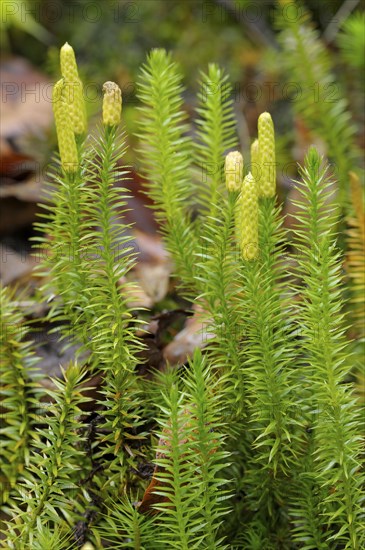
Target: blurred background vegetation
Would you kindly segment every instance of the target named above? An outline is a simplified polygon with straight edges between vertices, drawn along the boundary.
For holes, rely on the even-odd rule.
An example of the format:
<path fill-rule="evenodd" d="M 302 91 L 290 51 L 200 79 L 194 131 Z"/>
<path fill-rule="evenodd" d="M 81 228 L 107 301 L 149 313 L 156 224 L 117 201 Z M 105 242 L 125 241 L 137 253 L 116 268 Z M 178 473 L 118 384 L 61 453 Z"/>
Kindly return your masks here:
<path fill-rule="evenodd" d="M 288 2 L 237 0 L 137 0 L 2 0 L 2 38 L 3 52 L 25 57 L 53 79 L 58 77 L 58 51 L 66 40 L 75 48 L 81 74 L 87 86 L 91 113 L 100 109 L 100 102 L 93 99 L 105 80 L 117 80 L 124 93 L 125 115 L 128 123 L 128 107 L 136 103 L 135 90 L 136 75 L 149 50 L 155 47 L 163 47 L 174 52 L 174 58 L 179 61 L 186 76 L 187 94 L 187 108 L 191 106 L 196 89 L 196 82 L 200 70 L 205 70 L 208 62 L 217 62 L 225 68 L 234 84 L 235 104 L 239 118 L 241 138 L 251 135 L 258 115 L 263 109 L 273 110 L 279 132 L 290 142 L 293 125 L 291 117 L 292 88 L 284 86 L 288 79 L 285 73 L 284 53 L 280 51 L 277 20 L 285 18 L 295 20 L 301 12 L 301 5 Z M 339 82 L 350 93 L 354 92 L 354 72 L 364 69 L 364 37 L 362 3 L 356 0 L 347 1 L 335 0 L 307 0 L 305 5 L 312 15 L 313 22 L 333 58 Z"/>

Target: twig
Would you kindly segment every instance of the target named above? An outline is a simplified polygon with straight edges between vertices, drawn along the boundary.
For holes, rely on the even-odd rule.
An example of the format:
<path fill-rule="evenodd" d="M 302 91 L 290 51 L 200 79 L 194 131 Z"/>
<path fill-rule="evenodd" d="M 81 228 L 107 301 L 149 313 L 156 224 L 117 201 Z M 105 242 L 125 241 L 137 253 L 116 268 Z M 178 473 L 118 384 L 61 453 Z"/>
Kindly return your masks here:
<path fill-rule="evenodd" d="M 323 34 L 323 37 L 327 44 L 330 44 L 335 38 L 339 30 L 343 23 L 348 17 L 358 4 L 360 0 L 346 0 L 341 6 L 327 27 Z"/>

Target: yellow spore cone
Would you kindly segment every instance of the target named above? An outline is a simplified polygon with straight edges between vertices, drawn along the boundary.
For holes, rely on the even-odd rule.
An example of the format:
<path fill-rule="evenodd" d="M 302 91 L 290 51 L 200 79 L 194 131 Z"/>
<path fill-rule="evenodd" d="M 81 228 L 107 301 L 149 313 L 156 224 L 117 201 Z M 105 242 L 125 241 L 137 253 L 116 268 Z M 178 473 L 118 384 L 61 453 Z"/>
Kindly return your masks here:
<path fill-rule="evenodd" d="M 257 184 L 254 178 L 250 172 L 244 179 L 239 197 L 237 203 L 236 217 L 237 229 L 237 233 L 242 256 L 244 260 L 253 260 L 257 258 L 258 254 L 258 229 L 259 221 L 258 198 L 258 193 Z"/>
<path fill-rule="evenodd" d="M 66 42 L 62 47 L 60 51 L 60 58 L 61 72 L 65 80 L 71 81 L 75 80 L 79 78 L 77 65 L 74 51 L 72 47 Z"/>
<path fill-rule="evenodd" d="M 103 88 L 104 97 L 103 98 L 103 122 L 105 126 L 116 126 L 120 123 L 121 117 L 122 103 L 122 99 L 121 90 L 117 84 L 113 82 L 109 81 L 104 83 Z"/>
<path fill-rule="evenodd" d="M 87 125 L 85 104 L 83 92 L 83 86 L 78 74 L 77 64 L 73 48 L 66 42 L 61 49 L 60 54 L 61 73 L 64 79 L 65 86 L 64 93 L 65 98 L 69 106 L 69 116 L 71 117 L 73 128 L 75 134 L 82 134 L 86 132 Z"/>
<path fill-rule="evenodd" d="M 68 111 L 68 105 L 64 93 L 64 79 L 61 79 L 54 85 L 52 98 L 57 134 L 60 156 L 63 169 L 69 173 L 75 173 L 78 168 L 78 155 L 74 132 L 73 131 Z"/>
<path fill-rule="evenodd" d="M 273 122 L 271 116 L 268 112 L 263 112 L 258 119 L 258 133 L 260 168 L 260 172 L 258 180 L 259 192 L 259 197 L 274 197 L 276 192 L 276 173 L 275 140 Z"/>
<path fill-rule="evenodd" d="M 243 174 L 243 158 L 240 152 L 234 151 L 227 154 L 225 161 L 225 169 L 226 185 L 227 189 L 231 192 L 240 190 L 242 184 Z"/>

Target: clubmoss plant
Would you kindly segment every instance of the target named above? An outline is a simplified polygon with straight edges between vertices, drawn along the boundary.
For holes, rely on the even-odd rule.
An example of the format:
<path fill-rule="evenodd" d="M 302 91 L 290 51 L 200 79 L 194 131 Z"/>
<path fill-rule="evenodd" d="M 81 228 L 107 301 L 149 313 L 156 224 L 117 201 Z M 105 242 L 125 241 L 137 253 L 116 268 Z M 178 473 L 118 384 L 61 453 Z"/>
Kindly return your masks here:
<path fill-rule="evenodd" d="M 362 408 L 354 387 L 359 348 L 349 339 L 360 336 L 361 326 L 357 305 L 363 281 L 358 261 L 363 251 L 361 193 L 353 180 L 354 209 L 349 223 L 347 263 L 335 233 L 346 199 L 329 195 L 328 163 L 311 147 L 300 170 L 297 225 L 290 234 L 284 229 L 282 211 L 276 192 L 275 132 L 270 113 L 258 117 L 258 139 L 251 144 L 251 170 L 244 174 L 242 155 L 238 151 L 228 76 L 214 63 L 201 76 L 196 115 L 191 124 L 184 110 L 182 76 L 171 55 L 160 49 L 151 52 L 139 78 L 139 160 L 167 248 L 173 260 L 180 293 L 199 311 L 208 334 L 203 351 L 196 351 L 186 365 L 165 368 L 146 381 L 137 369 L 143 347 L 140 311 L 130 308 L 128 274 L 136 262 L 131 227 L 124 221 L 128 192 L 122 186 L 127 177 L 121 91 L 116 83 L 105 82 L 101 124 L 88 135 L 80 93 L 66 94 L 68 85 L 79 81 L 74 52 L 67 44 L 61 50 L 61 78 L 54 87 L 54 109 L 60 153 L 45 214 L 38 228 L 44 232 L 37 245 L 46 253 L 40 271 L 44 277 L 41 291 L 49 304 L 46 321 L 62 325 L 62 334 L 78 347 L 77 357 L 53 384 L 53 390 L 42 392 L 41 415 L 33 411 L 39 391 L 31 377 L 36 359 L 32 344 L 16 329 L 24 324 L 19 310 L 6 289 L 3 293 L 2 376 L 2 473 L 7 515 L 1 547 L 22 550 L 26 548 L 132 548 L 137 550 L 198 549 L 307 549 L 361 550 L 365 546 L 363 522 L 364 480 Z M 344 143 L 334 143 L 334 129 L 324 122 L 332 154 L 339 156 L 341 187 L 353 157 L 344 154 L 351 146 L 351 129 L 346 132 L 342 108 L 339 121 Z M 300 46 L 304 35 L 294 22 L 289 29 Z M 296 51 L 312 77 L 306 49 Z M 345 292 L 343 268 L 349 270 L 350 292 Z M 320 107 L 320 115 L 333 117 L 333 111 Z"/>
<path fill-rule="evenodd" d="M 231 93 L 231 86 L 228 77 L 220 67 L 215 64 L 210 64 L 207 73 L 201 73 L 197 112 L 198 117 L 196 121 L 197 129 L 197 139 L 193 144 L 196 157 L 195 161 L 200 173 L 200 184 L 197 188 L 198 192 L 196 199 L 203 212 L 208 214 L 210 218 L 215 218 L 217 205 L 220 200 L 224 187 L 223 171 L 224 165 L 224 153 L 228 150 L 237 146 L 237 140 Z M 201 224 L 198 231 L 202 230 Z M 209 210 L 206 205 L 210 205 Z"/>
<path fill-rule="evenodd" d="M 302 172 L 305 185 L 303 191 L 309 211 L 300 213 L 298 217 L 305 225 L 307 231 L 297 230 L 297 240 L 300 253 L 297 261 L 303 277 L 302 299 L 298 308 L 298 320 L 301 326 L 302 347 L 307 363 L 305 370 L 307 382 L 313 392 L 307 394 L 307 407 L 316 445 L 313 450 L 315 479 L 324 497 L 322 516 L 330 534 L 327 541 L 342 542 L 349 548 L 361 548 L 364 535 L 362 525 L 363 473 L 361 467 L 362 448 L 359 411 L 351 388 L 346 381 L 349 373 L 350 344 L 345 338 L 345 328 L 342 312 L 342 288 L 341 265 L 334 232 L 336 220 L 332 207 L 325 206 L 329 183 L 326 171 L 316 150 L 312 148 L 307 155 L 306 164 Z M 323 212 L 319 220 L 318 212 L 321 207 Z M 346 417 L 349 412 L 352 417 L 352 422 Z"/>
<path fill-rule="evenodd" d="M 147 189 L 154 201 L 157 212 L 157 217 L 162 223 L 168 249 L 172 254 L 180 272 L 184 274 L 183 280 L 189 285 L 194 286 L 195 269 L 194 258 L 198 246 L 195 234 L 190 222 L 190 215 L 187 207 L 191 193 L 189 177 L 189 165 L 192 153 L 191 139 L 187 137 L 186 115 L 182 109 L 182 78 L 175 62 L 162 50 L 153 50 L 150 55 L 142 72 L 139 85 L 139 97 L 142 103 L 140 110 L 142 115 L 140 120 L 141 156 L 142 168 L 149 184 Z"/>
<path fill-rule="evenodd" d="M 32 343 L 27 340 L 28 329 L 25 323 L 21 312 L 14 302 L 14 298 L 6 287 L 1 289 L 1 342 L 1 361 L 0 365 L 1 385 L 0 391 L 1 399 L 1 433 L 2 443 L 0 448 L 1 466 L 1 503 L 6 503 L 17 483 L 20 476 L 24 475 L 25 471 L 29 466 L 30 445 L 32 440 L 38 438 L 35 431 L 36 419 L 36 403 L 40 393 L 35 380 L 36 376 L 35 365 L 37 361 Z"/>
<path fill-rule="evenodd" d="M 46 414 L 47 426 L 43 429 L 38 430 L 37 437 L 30 449 L 32 457 L 29 467 L 29 476 L 25 476 L 23 482 L 17 487 L 23 501 L 19 506 L 14 506 L 15 511 L 14 522 L 8 531 L 7 542 L 9 548 L 19 549 L 32 547 L 36 538 L 40 536 L 38 532 L 39 518 L 43 518 L 40 531 L 50 522 L 55 526 L 62 525 L 62 519 L 68 522 L 73 511 L 73 495 L 77 485 L 78 473 L 81 469 L 83 452 L 76 444 L 76 440 L 81 441 L 78 431 L 81 425 L 78 419 L 80 414 L 80 405 L 87 400 L 82 394 L 80 384 L 85 372 L 76 365 L 71 365 L 64 374 L 65 380 L 53 380 L 58 391 L 49 391 L 49 395 L 54 400 Z"/>
<path fill-rule="evenodd" d="M 80 342 L 84 335 L 82 320 L 87 302 L 86 282 L 84 269 L 82 240 L 85 227 L 85 221 L 82 211 L 82 192 L 85 186 L 84 169 L 82 162 L 84 154 L 84 138 L 82 134 L 86 129 L 84 107 L 79 104 L 84 101 L 82 96 L 70 92 L 70 86 L 77 75 L 76 61 L 72 48 L 68 45 L 61 51 L 62 69 L 65 75 L 54 85 L 53 96 L 53 104 L 59 147 L 59 160 L 62 170 L 53 174 L 54 187 L 50 192 L 49 201 L 44 206 L 46 212 L 42 214 L 45 223 L 38 224 L 41 232 L 49 231 L 49 239 L 38 238 L 41 257 L 46 257 L 46 261 L 41 264 L 40 274 L 43 268 L 51 274 L 44 287 L 47 293 L 55 296 L 50 313 L 53 317 L 71 324 L 71 333 L 78 332 Z M 66 328 L 66 335 L 70 330 Z"/>
<path fill-rule="evenodd" d="M 89 182 L 88 188 L 85 192 L 86 197 L 85 214 L 88 226 L 83 237 L 83 246 L 88 250 L 88 261 L 84 268 L 90 288 L 85 290 L 88 294 L 88 302 L 86 306 L 85 328 L 88 332 L 93 351 L 93 359 L 97 364 L 102 366 L 106 382 L 103 392 L 107 407 L 103 414 L 110 429 L 106 439 L 114 446 L 115 456 L 123 462 L 126 455 L 117 453 L 125 440 L 126 428 L 139 425 L 138 380 L 133 376 L 136 363 L 136 353 L 141 347 L 134 333 L 136 326 L 127 303 L 129 286 L 125 281 L 125 277 L 134 262 L 134 250 L 125 234 L 127 227 L 119 222 L 120 214 L 126 208 L 125 191 L 115 186 L 115 182 L 124 180 L 128 172 L 118 167 L 125 152 L 125 143 L 124 136 L 118 134 L 118 128 L 121 118 L 121 90 L 115 83 L 108 82 L 104 84 L 103 110 L 103 127 L 100 138 L 93 140 L 91 147 L 91 158 L 86 161 L 86 176 Z"/>

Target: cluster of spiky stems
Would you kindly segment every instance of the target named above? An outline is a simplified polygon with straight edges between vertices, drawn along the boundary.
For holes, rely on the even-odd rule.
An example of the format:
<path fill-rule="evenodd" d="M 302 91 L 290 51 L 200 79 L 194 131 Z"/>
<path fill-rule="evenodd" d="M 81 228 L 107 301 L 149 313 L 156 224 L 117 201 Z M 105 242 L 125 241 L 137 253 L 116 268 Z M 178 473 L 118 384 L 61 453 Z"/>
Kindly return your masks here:
<path fill-rule="evenodd" d="M 161 49 L 151 52 L 139 80 L 141 165 L 183 293 L 199 308 L 210 336 L 203 354 L 197 351 L 186 366 L 155 374 L 154 382 L 145 382 L 135 371 L 142 345 L 135 313 L 128 304 L 129 288 L 125 278 L 136 260 L 128 231 L 120 215 L 126 207 L 126 190 L 113 185 L 127 177 L 127 170 L 119 168 L 125 153 L 125 136 L 117 131 L 121 116 L 121 93 L 116 83 L 104 84 L 103 123 L 96 136 L 85 140 L 86 120 L 73 48 L 66 44 L 61 53 L 62 79 L 55 85 L 55 116 L 59 141 L 60 161 L 52 198 L 41 227 L 45 235 L 39 244 L 49 250 L 67 247 L 68 254 L 49 254 L 41 269 L 49 274 L 42 291 L 54 297 L 47 320 L 62 322 L 64 333 L 81 347 L 77 359 L 63 373 L 64 381 L 55 380 L 52 392 L 42 391 L 46 414 L 37 415 L 35 381 L 29 379 L 33 360 L 28 358 L 29 346 L 14 329 L 23 322 L 6 291 L 4 314 L 4 396 L 6 445 L 0 451 L 6 483 L 5 498 L 10 519 L 5 530 L 7 548 L 77 549 L 87 539 L 97 548 L 196 549 L 327 548 L 360 550 L 364 544 L 362 505 L 364 494 L 360 408 L 351 384 L 353 353 L 346 336 L 341 253 L 336 244 L 337 221 L 326 166 L 315 149 L 310 149 L 301 172 L 298 224 L 291 242 L 283 228 L 280 208 L 276 204 L 276 169 L 274 128 L 270 113 L 261 114 L 258 121 L 258 138 L 251 146 L 251 171 L 246 173 L 241 153 L 236 150 L 235 124 L 226 74 L 213 63 L 202 77 L 196 120 L 196 140 L 192 140 L 182 98 L 182 77 L 171 56 Z M 84 396 L 93 374 L 103 379 L 92 401 L 93 413 L 86 412 L 91 400 Z M 138 473 L 149 461 L 154 463 L 154 474 L 147 484 Z M 72 97 L 64 87 L 75 82 L 77 90 Z M 79 538 L 80 523 L 87 535 Z"/>

